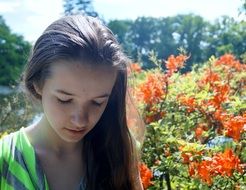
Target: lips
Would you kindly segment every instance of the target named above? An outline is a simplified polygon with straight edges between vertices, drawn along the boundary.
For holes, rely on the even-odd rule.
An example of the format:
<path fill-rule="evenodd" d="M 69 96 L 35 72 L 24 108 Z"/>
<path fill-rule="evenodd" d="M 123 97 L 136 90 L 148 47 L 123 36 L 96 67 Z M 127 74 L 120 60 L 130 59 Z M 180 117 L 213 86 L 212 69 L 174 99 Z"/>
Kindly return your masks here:
<path fill-rule="evenodd" d="M 77 130 L 65 128 L 65 130 L 69 132 L 69 133 L 76 134 L 83 134 L 86 130 L 85 129 Z"/>
<path fill-rule="evenodd" d="M 68 130 L 76 132 L 81 132 L 85 130 L 85 129 L 78 130 L 70 129 L 66 129 Z"/>

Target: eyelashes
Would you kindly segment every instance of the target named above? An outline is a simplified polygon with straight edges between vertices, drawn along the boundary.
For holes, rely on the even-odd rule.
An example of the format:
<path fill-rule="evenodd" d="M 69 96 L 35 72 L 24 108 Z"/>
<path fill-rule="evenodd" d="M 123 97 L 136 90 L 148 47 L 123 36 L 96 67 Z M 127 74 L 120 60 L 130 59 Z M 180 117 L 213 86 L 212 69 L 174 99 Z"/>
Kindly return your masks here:
<path fill-rule="evenodd" d="M 100 103 L 93 101 L 92 103 L 95 105 L 100 107 L 104 102 Z"/>
<path fill-rule="evenodd" d="M 62 100 L 58 98 L 57 97 L 58 102 L 62 104 L 66 104 L 71 103 L 72 99 L 66 100 Z"/>
<path fill-rule="evenodd" d="M 62 100 L 58 98 L 57 97 L 58 102 L 62 104 L 68 104 L 72 102 L 72 99 L 66 100 Z M 97 101 L 92 101 L 92 104 L 98 106 L 98 107 L 102 106 L 104 102 L 100 103 L 96 102 Z"/>

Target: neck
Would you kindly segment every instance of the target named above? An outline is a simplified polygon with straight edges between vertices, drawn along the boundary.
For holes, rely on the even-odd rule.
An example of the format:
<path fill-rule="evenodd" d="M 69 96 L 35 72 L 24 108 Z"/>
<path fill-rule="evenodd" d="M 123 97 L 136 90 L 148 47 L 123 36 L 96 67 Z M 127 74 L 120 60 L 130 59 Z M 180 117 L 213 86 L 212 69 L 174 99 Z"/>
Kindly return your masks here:
<path fill-rule="evenodd" d="M 30 129 L 32 134 L 32 138 L 31 138 L 36 149 L 44 150 L 50 153 L 53 153 L 59 157 L 62 157 L 66 155 L 69 155 L 77 153 L 81 154 L 81 151 L 82 147 L 81 142 L 75 143 L 73 143 L 67 142 L 60 138 L 54 130 L 50 125 L 45 116 L 43 115 L 40 121 L 36 124 L 32 126 L 30 126 Z"/>

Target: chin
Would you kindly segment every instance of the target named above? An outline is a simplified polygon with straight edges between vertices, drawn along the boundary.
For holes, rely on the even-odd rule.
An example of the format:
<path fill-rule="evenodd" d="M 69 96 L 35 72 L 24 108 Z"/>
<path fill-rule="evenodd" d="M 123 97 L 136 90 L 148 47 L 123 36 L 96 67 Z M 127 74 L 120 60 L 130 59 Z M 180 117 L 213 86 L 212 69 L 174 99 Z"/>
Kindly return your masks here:
<path fill-rule="evenodd" d="M 84 138 L 82 137 L 78 139 L 79 138 L 76 139 L 74 138 L 62 137 L 63 140 L 69 143 L 77 143 L 79 142 Z"/>
<path fill-rule="evenodd" d="M 87 133 L 88 132 L 87 130 L 79 131 L 79 132 L 67 130 L 65 128 L 64 132 L 63 130 L 61 135 L 60 133 L 60 136 L 64 141 L 72 143 L 76 143 L 82 140 Z"/>

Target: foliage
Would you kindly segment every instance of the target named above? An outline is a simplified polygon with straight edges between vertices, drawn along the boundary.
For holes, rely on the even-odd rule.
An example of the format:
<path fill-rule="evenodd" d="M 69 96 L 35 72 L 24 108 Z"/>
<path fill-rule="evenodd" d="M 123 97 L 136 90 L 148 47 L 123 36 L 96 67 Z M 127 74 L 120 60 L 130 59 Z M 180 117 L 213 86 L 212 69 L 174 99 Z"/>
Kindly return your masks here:
<path fill-rule="evenodd" d="M 246 93 L 246 65 L 241 63 L 231 54 L 226 54 L 217 59 L 213 56 L 202 66 L 194 66 L 191 72 L 184 74 L 179 72 L 189 57 L 182 53 L 177 56 L 172 55 L 165 61 L 158 60 L 154 53 L 151 59 L 157 65 L 156 69 L 149 70 L 136 73 L 135 75 L 139 80 L 134 87 L 135 98 L 138 100 L 147 128 L 146 138 L 142 148 L 143 153 L 142 158 L 143 162 L 150 168 L 153 174 L 153 178 L 149 175 L 148 189 L 244 189 L 246 186 L 246 140 L 246 103 L 245 99 Z"/>
<path fill-rule="evenodd" d="M 0 98 L 0 108 L 1 106 L 0 115 L 0 138 L 2 137 L 1 136 L 11 132 L 17 130 L 22 127 L 26 127 L 29 124 L 33 122 L 33 117 L 34 119 L 37 115 L 39 111 L 34 108 L 27 100 L 25 96 L 18 92 L 16 92 L 6 96 L 1 94 Z"/>
<path fill-rule="evenodd" d="M 113 20 L 108 23 L 108 27 L 113 31 L 116 36 L 118 41 L 122 44 L 124 50 L 130 54 L 134 55 L 132 54 L 134 53 L 133 50 L 134 48 L 132 46 L 133 44 L 131 42 L 131 37 L 129 36 L 129 32 L 128 32 L 133 23 L 133 21 L 129 20 Z"/>
<path fill-rule="evenodd" d="M 4 19 L 0 16 L 0 69 L 0 85 L 11 85 L 16 84 L 16 83 L 24 65 L 27 60 L 28 54 L 30 50 L 31 46 L 28 41 L 24 41 L 23 37 L 12 33 L 8 26 L 5 23 Z"/>
<path fill-rule="evenodd" d="M 205 21 L 202 17 L 191 14 L 187 15 L 178 15 L 171 17 L 158 18 L 148 17 L 140 17 L 135 20 L 113 20 L 108 23 L 108 25 L 113 32 L 117 35 L 124 48 L 132 59 L 136 62 L 141 62 L 143 66 L 143 69 L 153 68 L 155 66 L 149 59 L 149 55 L 151 51 L 155 51 L 158 56 L 158 59 L 167 59 L 169 55 L 178 53 L 177 48 L 182 47 L 192 54 L 188 61 L 187 59 L 186 67 L 182 68 L 182 72 L 191 70 L 193 64 L 205 62 L 210 56 L 220 56 L 226 53 L 233 53 L 237 58 L 241 58 L 241 56 L 246 50 L 245 37 L 246 39 L 246 22 L 244 21 L 238 22 L 228 17 L 222 17 L 218 19 L 213 23 Z"/>
<path fill-rule="evenodd" d="M 210 44 L 206 49 L 207 54 L 209 57 L 213 55 L 218 56 L 220 56 L 226 53 L 231 53 L 235 55 L 236 57 L 240 58 L 240 56 L 246 52 L 246 41 L 243 39 L 246 39 L 246 22 L 244 21 L 243 21 L 239 23 L 234 20 L 234 19 L 224 16 L 216 20 L 216 21 L 213 25 L 209 25 L 208 30 L 209 32 L 207 38 L 207 43 Z"/>

